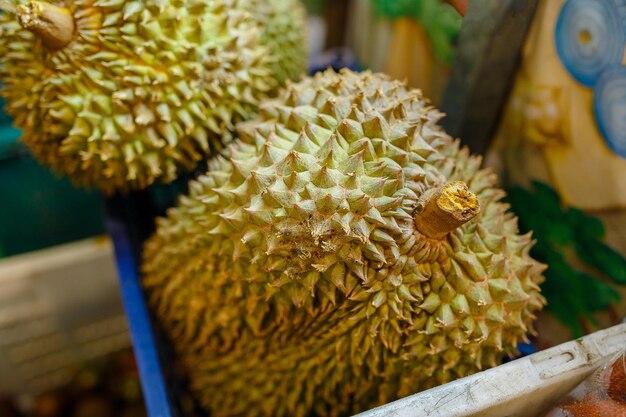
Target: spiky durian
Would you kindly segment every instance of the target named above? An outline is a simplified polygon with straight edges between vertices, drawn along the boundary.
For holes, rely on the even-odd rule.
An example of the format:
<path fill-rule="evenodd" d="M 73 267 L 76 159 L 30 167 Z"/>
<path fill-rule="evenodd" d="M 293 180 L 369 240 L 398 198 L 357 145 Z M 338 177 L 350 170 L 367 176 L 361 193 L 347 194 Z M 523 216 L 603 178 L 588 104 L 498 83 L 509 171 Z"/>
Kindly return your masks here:
<path fill-rule="evenodd" d="M 266 18 L 266 27 L 261 38 L 261 42 L 270 48 L 270 55 L 275 58 L 272 67 L 272 74 L 282 86 L 288 80 L 293 79 L 302 74 L 307 65 L 307 45 L 304 41 L 303 32 L 303 24 L 306 20 L 306 9 L 299 4 L 294 8 L 294 1 L 272 0 L 256 0 L 253 9 L 253 13 L 259 13 Z"/>
<path fill-rule="evenodd" d="M 23 139 L 40 161 L 57 172 L 69 175 L 76 184 L 99 187 L 105 191 L 141 189 L 158 179 L 165 182 L 173 180 L 181 169 L 187 170 L 230 139 L 234 123 L 255 116 L 261 99 L 275 92 L 281 81 L 301 75 L 305 67 L 304 15 L 299 0 L 75 0 L 52 4 L 36 1 L 17 5 L 12 12 L 0 14 L 0 79 L 4 86 L 2 93 L 9 103 L 7 109 L 23 132 Z"/>
<path fill-rule="evenodd" d="M 156 234 L 145 244 L 143 279 L 151 304 L 189 370 L 192 388 L 200 402 L 215 416 L 257 415 L 278 416 L 337 415 L 362 410 L 496 365 L 503 355 L 511 354 L 530 329 L 534 315 L 544 304 L 539 287 L 544 266 L 528 257 L 532 237 L 518 234 L 516 219 L 500 201 L 505 192 L 494 187 L 495 175 L 479 168 L 481 158 L 473 157 L 436 124 L 441 116 L 418 92 L 382 75 L 328 72 L 290 86 L 275 100 L 263 103 L 260 118 L 240 125 L 239 140 L 227 148 L 228 158 L 213 159 L 208 173 L 191 183 L 190 192 L 158 222 Z"/>

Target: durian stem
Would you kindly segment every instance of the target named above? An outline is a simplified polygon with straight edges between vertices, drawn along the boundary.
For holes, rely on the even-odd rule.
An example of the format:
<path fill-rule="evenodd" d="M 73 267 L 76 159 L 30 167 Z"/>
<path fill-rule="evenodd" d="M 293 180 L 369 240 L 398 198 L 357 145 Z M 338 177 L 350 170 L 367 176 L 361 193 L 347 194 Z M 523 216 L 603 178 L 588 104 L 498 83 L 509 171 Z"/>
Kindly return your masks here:
<path fill-rule="evenodd" d="M 27 5 L 21 5 L 17 7 L 17 16 L 21 26 L 39 36 L 47 48 L 56 50 L 64 47 L 72 40 L 75 30 L 75 23 L 70 11 L 65 8 L 58 7 L 46 2 L 36 1 L 32 1 Z"/>
<path fill-rule="evenodd" d="M 472 193 L 464 182 L 450 182 L 440 187 L 427 191 L 421 198 L 415 218 L 415 224 L 418 230 L 423 234 L 434 239 L 444 239 L 451 232 L 474 218 L 480 212 L 480 206 L 476 195 Z"/>

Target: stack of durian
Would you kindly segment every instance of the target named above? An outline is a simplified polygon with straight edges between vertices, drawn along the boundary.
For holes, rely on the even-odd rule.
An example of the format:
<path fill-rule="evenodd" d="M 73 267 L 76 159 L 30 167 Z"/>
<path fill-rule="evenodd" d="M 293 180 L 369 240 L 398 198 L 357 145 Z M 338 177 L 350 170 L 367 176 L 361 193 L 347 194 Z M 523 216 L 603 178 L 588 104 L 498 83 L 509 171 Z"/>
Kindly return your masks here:
<path fill-rule="evenodd" d="M 292 83 L 303 70 L 305 58 L 303 13 L 295 0 L 96 0 L 83 0 L 65 4 L 27 3 L 3 15 L 1 24 L 0 71 L 9 110 L 24 131 L 24 140 L 43 163 L 81 183 L 107 191 L 140 189 L 156 181 L 171 181 L 180 172 L 209 157 L 209 171 L 190 184 L 190 191 L 157 224 L 157 232 L 145 244 L 143 280 L 150 303 L 188 369 L 192 389 L 198 401 L 214 416 L 275 416 L 342 415 L 358 411 L 494 366 L 531 332 L 533 319 L 544 303 L 539 287 L 544 267 L 528 256 L 532 237 L 518 234 L 516 218 L 508 212 L 494 176 L 436 124 L 441 116 L 419 92 L 380 74 L 329 71 Z"/>

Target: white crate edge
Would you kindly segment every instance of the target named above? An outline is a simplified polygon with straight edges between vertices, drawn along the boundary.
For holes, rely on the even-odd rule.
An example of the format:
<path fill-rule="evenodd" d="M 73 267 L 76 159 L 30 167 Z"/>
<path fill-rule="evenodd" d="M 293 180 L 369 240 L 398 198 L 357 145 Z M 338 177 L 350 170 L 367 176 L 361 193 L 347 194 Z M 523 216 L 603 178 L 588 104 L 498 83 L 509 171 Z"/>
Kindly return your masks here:
<path fill-rule="evenodd" d="M 626 348 L 626 324 L 621 324 L 505 364 L 473 375 L 396 401 L 360 414 L 357 417 L 381 417 L 385 416 L 402 417 L 531 417 L 543 412 L 565 395 L 602 364 Z"/>

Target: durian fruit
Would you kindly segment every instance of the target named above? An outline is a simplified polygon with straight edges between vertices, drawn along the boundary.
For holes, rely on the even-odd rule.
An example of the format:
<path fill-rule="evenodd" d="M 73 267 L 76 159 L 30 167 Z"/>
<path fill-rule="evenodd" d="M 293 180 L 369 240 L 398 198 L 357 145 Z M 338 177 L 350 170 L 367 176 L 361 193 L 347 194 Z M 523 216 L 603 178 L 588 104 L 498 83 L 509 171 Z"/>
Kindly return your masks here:
<path fill-rule="evenodd" d="M 9 102 L 7 109 L 23 132 L 23 139 L 40 161 L 59 173 L 68 175 L 78 185 L 97 187 L 107 192 L 144 188 L 157 180 L 169 183 L 182 170 L 192 170 L 198 162 L 230 140 L 235 123 L 256 116 L 260 100 L 274 94 L 284 80 L 300 76 L 304 72 L 306 55 L 304 10 L 298 0 L 89 0 L 61 1 L 54 4 L 38 1 L 20 2 L 0 16 L 0 82 L 3 86 L 2 94 Z"/>
<path fill-rule="evenodd" d="M 293 0 L 288 1 L 280 0 L 256 0 L 256 4 L 250 0 L 251 13 L 257 13 L 266 17 L 265 29 L 261 38 L 261 42 L 270 48 L 270 55 L 274 60 L 272 67 L 272 74 L 280 85 L 284 85 L 286 81 L 295 79 L 303 73 L 307 65 L 308 48 L 307 39 L 303 35 L 303 26 L 307 19 L 306 10 L 298 0 L 298 4 Z"/>
<path fill-rule="evenodd" d="M 190 183 L 190 193 L 158 221 L 156 233 L 145 243 L 143 281 L 152 307 L 188 369 L 195 398 L 215 416 L 276 416 L 341 415 L 357 412 L 475 372 L 515 352 L 517 342 L 525 339 L 535 315 L 545 302 L 539 291 L 544 266 L 530 258 L 531 236 L 518 234 L 516 218 L 500 200 L 505 192 L 494 187 L 495 175 L 479 168 L 481 159 L 470 154 L 436 125 L 441 116 L 419 92 L 379 74 L 330 71 L 288 86 L 276 100 L 264 102 L 259 118 L 239 125 L 239 140 L 227 148 L 228 157 L 214 158 L 207 173 Z"/>

